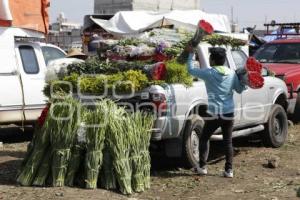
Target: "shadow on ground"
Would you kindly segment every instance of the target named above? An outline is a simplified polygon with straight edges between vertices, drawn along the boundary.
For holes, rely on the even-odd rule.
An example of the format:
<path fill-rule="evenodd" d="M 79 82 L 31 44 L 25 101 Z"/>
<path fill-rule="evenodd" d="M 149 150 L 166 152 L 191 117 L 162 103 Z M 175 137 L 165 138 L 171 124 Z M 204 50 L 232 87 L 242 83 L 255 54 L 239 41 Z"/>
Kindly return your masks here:
<path fill-rule="evenodd" d="M 180 173 L 181 168 L 186 168 L 186 161 L 180 158 L 168 158 L 160 154 L 151 154 L 152 166 L 152 175 L 155 176 L 167 178 L 178 176 L 190 176 L 185 173 Z M 21 160 L 25 155 L 26 151 L 0 151 L 0 157 L 11 157 L 16 160 L 6 162 L 0 164 L 0 176 L 1 174 L 0 184 L 16 183 L 11 177 L 16 177 L 17 172 L 17 168 L 20 164 Z M 21 142 L 30 141 L 32 138 L 33 132 L 33 128 L 26 128 L 24 131 L 19 128 L 15 127 L 11 127 L 7 128 L 0 128 L 0 141 L 7 144 L 17 143 Z M 234 139 L 234 150 L 235 156 L 243 151 L 247 151 L 247 149 L 263 147 L 263 146 L 260 140 L 256 136 Z M 221 141 L 219 142 L 211 142 L 210 149 L 209 164 L 215 164 L 224 160 L 223 149 L 223 145 Z M 176 171 L 176 173 L 169 172 L 167 171 Z M 7 171 L 9 171 L 8 175 L 6 176 Z M 10 168 L 12 170 L 7 170 Z"/>
<path fill-rule="evenodd" d="M 12 127 L 0 127 L 0 142 L 11 144 L 12 143 L 17 143 L 21 142 L 30 141 L 32 138 L 34 130 L 32 127 L 25 127 L 23 131 L 20 127 L 14 127 L 10 126 Z"/>
<path fill-rule="evenodd" d="M 16 185 L 16 178 L 18 171 L 19 168 L 22 162 L 22 160 L 20 159 L 16 160 L 13 160 L 2 163 L 0 163 L 0 185 Z"/>
<path fill-rule="evenodd" d="M 166 171 L 177 171 L 183 168 L 187 169 L 186 163 L 187 162 L 180 158 L 168 158 L 162 155 L 158 155 L 156 154 L 151 156 L 152 158 L 152 172 L 154 176 L 158 176 L 167 178 L 177 176 L 184 176 L 187 174 L 183 173 L 175 173 L 177 174 L 171 173 L 161 173 L 159 172 Z M 240 155 L 239 154 L 244 151 L 247 151 L 253 148 L 260 148 L 264 147 L 261 141 L 257 135 L 252 135 L 252 136 L 234 139 L 233 141 L 234 149 L 234 156 Z M 215 164 L 224 160 L 225 158 L 223 151 L 223 145 L 222 141 L 218 141 L 216 142 L 211 142 L 210 149 L 209 160 L 208 158 L 209 164 Z"/>

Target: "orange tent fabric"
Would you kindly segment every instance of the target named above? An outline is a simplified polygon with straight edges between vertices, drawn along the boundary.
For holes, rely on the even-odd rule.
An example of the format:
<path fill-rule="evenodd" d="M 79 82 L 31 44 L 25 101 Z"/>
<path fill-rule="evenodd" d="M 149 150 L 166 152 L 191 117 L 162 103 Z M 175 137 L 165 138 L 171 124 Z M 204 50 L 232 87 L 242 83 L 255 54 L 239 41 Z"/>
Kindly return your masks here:
<path fill-rule="evenodd" d="M 29 29 L 39 31 L 44 33 L 48 33 L 49 25 L 49 16 L 48 14 L 49 0 L 8 0 L 9 2 L 9 6 L 12 17 L 12 21 L 10 20 L 0 19 L 0 26 L 7 26 L 11 25 L 11 26 Z M 0 0 L 1 1 L 6 1 L 4 0 Z"/>

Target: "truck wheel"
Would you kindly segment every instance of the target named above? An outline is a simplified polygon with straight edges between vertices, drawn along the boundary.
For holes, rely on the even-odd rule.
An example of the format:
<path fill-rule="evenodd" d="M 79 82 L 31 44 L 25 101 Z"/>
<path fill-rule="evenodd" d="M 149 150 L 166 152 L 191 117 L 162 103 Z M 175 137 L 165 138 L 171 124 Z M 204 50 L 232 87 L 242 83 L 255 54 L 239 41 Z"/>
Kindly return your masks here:
<path fill-rule="evenodd" d="M 282 106 L 275 104 L 277 105 L 273 105 L 270 112 L 269 119 L 265 126 L 265 131 L 264 131 L 262 136 L 263 142 L 266 146 L 270 147 L 277 148 L 281 147 L 285 142 L 287 137 L 288 131 L 288 122 L 287 115 L 285 111 Z"/>
<path fill-rule="evenodd" d="M 201 136 L 204 123 L 203 119 L 200 116 L 196 115 L 192 115 L 186 123 L 186 125 L 184 131 L 184 141 L 183 145 L 184 145 L 183 157 L 184 159 L 187 163 L 188 167 L 194 167 L 198 165 L 199 165 L 199 137 Z"/>
<path fill-rule="evenodd" d="M 300 122 L 300 92 L 298 92 L 297 99 L 296 98 L 296 103 L 294 112 L 292 116 L 293 121 L 297 123 L 298 122 Z"/>

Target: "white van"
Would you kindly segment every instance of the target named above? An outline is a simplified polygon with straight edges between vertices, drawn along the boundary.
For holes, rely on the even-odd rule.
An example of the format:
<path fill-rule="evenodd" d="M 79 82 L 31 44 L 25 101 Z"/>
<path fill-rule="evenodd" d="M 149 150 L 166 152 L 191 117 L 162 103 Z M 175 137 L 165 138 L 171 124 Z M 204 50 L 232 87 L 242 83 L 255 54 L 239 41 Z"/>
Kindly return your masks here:
<path fill-rule="evenodd" d="M 17 123 L 24 122 L 27 124 L 34 122 L 39 116 L 46 103 L 46 97 L 44 96 L 42 91 L 44 87 L 45 81 L 44 82 L 46 67 L 48 62 L 55 59 L 63 58 L 66 56 L 65 52 L 56 46 L 40 42 L 43 38 L 43 34 L 33 31 L 17 28 L 10 28 L 0 27 L 0 109 L 0 124 Z"/>

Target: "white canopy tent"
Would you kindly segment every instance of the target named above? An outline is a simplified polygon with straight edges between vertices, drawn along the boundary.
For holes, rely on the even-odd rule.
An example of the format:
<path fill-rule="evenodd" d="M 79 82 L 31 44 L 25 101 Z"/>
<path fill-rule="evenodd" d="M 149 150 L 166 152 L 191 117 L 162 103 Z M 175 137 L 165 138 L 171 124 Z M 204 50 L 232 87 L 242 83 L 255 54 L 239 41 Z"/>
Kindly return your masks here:
<path fill-rule="evenodd" d="M 171 12 L 163 13 L 144 11 L 124 11 L 116 13 L 111 19 L 107 20 L 99 19 L 92 16 L 90 18 L 93 22 L 101 27 L 106 31 L 112 34 L 121 36 L 131 34 L 138 34 L 146 30 L 153 28 L 159 27 L 164 24 L 168 24 L 173 25 L 177 28 L 184 28 L 190 30 L 196 29 L 199 20 L 203 19 L 211 23 L 214 28 L 216 32 L 230 33 L 231 31 L 229 19 L 225 15 L 215 14 L 209 14 L 199 10 L 194 10 L 182 11 L 176 10 Z"/>

